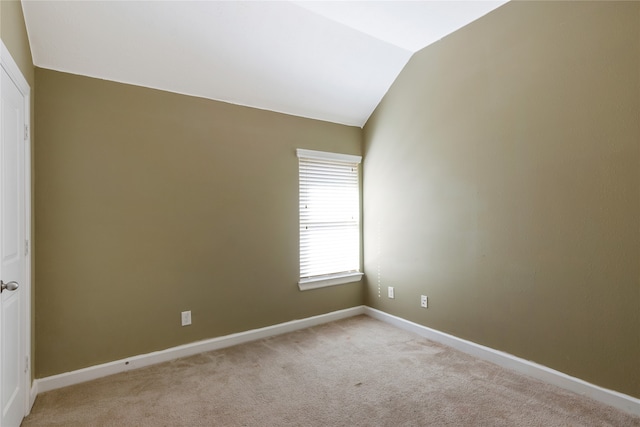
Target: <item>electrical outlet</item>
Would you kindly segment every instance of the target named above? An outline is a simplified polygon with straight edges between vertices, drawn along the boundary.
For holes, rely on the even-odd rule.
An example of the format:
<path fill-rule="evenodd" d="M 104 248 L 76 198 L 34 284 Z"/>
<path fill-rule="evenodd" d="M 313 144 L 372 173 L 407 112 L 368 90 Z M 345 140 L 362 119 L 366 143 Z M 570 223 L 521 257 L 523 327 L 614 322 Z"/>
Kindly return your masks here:
<path fill-rule="evenodd" d="M 421 295 L 421 300 L 420 304 L 422 308 L 427 308 L 428 306 L 428 297 L 425 295 Z"/>
<path fill-rule="evenodd" d="M 388 298 L 394 299 L 395 298 L 394 295 L 394 288 L 392 287 L 388 287 Z"/>
<path fill-rule="evenodd" d="M 184 326 L 191 325 L 192 322 L 191 317 L 191 311 L 185 311 L 181 312 L 181 325 Z"/>

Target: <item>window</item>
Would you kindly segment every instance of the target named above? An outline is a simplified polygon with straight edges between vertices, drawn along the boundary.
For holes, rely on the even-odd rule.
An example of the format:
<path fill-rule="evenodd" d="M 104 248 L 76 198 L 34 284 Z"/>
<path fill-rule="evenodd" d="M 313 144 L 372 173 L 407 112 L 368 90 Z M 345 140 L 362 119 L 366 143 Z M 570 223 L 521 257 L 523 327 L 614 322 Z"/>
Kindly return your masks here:
<path fill-rule="evenodd" d="M 363 277 L 360 268 L 360 238 L 359 165 L 361 157 L 357 156 L 298 149 L 299 169 L 300 278 L 299 287 L 304 290 L 358 281 Z"/>

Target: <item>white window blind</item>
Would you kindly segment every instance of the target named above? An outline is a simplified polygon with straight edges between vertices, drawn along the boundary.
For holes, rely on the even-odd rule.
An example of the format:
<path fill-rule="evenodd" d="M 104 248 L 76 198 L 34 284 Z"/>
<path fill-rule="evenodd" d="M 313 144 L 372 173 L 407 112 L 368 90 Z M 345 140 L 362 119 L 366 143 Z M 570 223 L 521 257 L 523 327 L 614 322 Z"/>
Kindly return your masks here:
<path fill-rule="evenodd" d="M 359 164 L 362 157 L 298 149 L 297 153 L 299 160 L 300 267 L 300 283 L 328 280 L 356 275 L 358 279 L 338 281 L 343 283 L 360 279 L 360 257 Z M 319 286 L 325 286 L 339 283 L 335 281 Z"/>

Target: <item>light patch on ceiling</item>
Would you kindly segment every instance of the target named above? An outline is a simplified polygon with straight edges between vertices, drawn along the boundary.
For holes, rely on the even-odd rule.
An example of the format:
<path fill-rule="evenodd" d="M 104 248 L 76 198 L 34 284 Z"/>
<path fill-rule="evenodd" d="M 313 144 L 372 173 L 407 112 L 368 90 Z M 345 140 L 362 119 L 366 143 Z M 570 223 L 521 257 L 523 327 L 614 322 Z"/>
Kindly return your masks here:
<path fill-rule="evenodd" d="M 296 4 L 321 15 L 413 53 L 437 41 L 445 36 L 475 20 L 489 12 L 507 1 L 457 1 L 295 1 Z"/>

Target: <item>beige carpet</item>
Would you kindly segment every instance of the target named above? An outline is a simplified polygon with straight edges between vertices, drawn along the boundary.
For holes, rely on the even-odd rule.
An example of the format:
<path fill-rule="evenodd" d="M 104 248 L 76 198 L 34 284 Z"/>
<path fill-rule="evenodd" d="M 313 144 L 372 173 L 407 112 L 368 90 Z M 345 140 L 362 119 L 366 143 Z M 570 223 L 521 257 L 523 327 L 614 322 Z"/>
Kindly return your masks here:
<path fill-rule="evenodd" d="M 633 417 L 615 409 L 501 368 L 365 316 L 360 316 L 247 344 L 177 360 L 38 395 L 31 415 L 24 420 L 22 427 L 42 426 L 403 426 L 640 426 L 640 417 Z"/>

